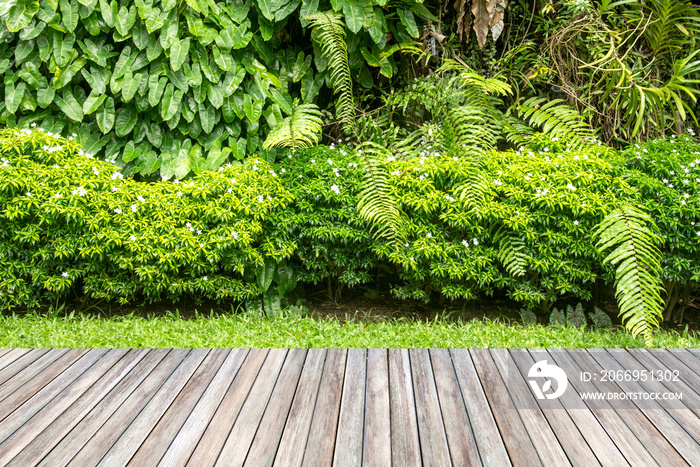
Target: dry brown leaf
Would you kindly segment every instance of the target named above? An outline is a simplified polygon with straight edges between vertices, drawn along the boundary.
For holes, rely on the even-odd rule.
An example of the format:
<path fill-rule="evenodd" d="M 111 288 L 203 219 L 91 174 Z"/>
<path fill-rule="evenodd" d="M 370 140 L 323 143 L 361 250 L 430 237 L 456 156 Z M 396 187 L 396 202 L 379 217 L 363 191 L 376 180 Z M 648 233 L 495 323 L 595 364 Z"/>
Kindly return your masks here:
<path fill-rule="evenodd" d="M 473 28 L 476 33 L 478 42 L 480 49 L 483 49 L 485 45 L 489 28 L 490 19 L 489 12 L 487 8 L 487 0 L 472 0 L 472 12 L 474 16 L 474 21 Z"/>
<path fill-rule="evenodd" d="M 487 8 L 490 15 L 490 27 L 493 39 L 495 42 L 500 36 L 504 27 L 504 13 L 508 3 L 508 0 L 490 0 Z"/>
<path fill-rule="evenodd" d="M 457 12 L 457 33 L 461 41 L 464 30 L 468 31 L 468 27 L 464 29 L 463 19 L 466 13 L 465 6 L 467 0 L 455 0 L 454 7 Z"/>

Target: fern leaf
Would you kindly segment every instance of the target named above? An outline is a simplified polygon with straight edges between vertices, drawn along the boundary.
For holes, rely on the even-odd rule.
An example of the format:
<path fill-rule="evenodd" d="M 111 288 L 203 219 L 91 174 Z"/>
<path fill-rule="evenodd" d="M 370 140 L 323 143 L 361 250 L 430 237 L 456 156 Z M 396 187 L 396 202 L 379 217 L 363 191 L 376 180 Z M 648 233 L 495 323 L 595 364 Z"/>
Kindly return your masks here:
<path fill-rule="evenodd" d="M 337 110 L 337 118 L 342 124 L 347 133 L 351 128 L 354 115 L 354 107 L 352 95 L 352 84 L 346 40 L 345 25 L 342 20 L 342 15 L 332 11 L 318 12 L 304 17 L 312 27 L 312 36 L 321 46 L 323 54 L 329 58 L 330 79 L 334 89 L 339 95 Z"/>
<path fill-rule="evenodd" d="M 379 156 L 384 159 L 389 155 L 387 149 L 375 143 L 367 142 L 362 146 L 368 156 L 365 160 L 366 173 L 364 183 L 359 195 L 358 213 L 361 218 L 371 223 L 374 234 L 379 238 L 383 238 L 392 243 L 403 236 L 404 224 L 402 213 L 395 198 L 392 193 L 388 175 L 384 167 L 378 162 Z"/>
<path fill-rule="evenodd" d="M 542 127 L 542 132 L 572 143 L 573 147 L 578 148 L 585 145 L 587 141 L 596 137 L 596 133 L 583 120 L 580 114 L 574 109 L 564 104 L 563 100 L 557 98 L 547 103 L 545 98 L 532 98 L 517 107 L 517 111 L 528 124 L 532 126 Z"/>
<path fill-rule="evenodd" d="M 523 240 L 516 234 L 501 226 L 493 237 L 499 244 L 498 258 L 505 268 L 508 273 L 514 276 L 522 276 L 526 274 L 527 258 L 522 252 L 525 247 Z"/>
<path fill-rule="evenodd" d="M 663 302 L 661 298 L 662 283 L 659 279 L 661 271 L 659 251 L 655 244 L 660 239 L 646 226 L 654 223 L 649 216 L 632 206 L 622 206 L 605 217 L 593 235 L 598 238 L 597 247 L 602 251 L 613 247 L 612 252 L 605 258 L 604 263 L 610 263 L 616 266 L 616 296 L 620 310 L 620 314 L 627 330 L 635 336 L 643 334 L 647 346 L 653 342 L 652 328 L 657 327 L 663 311 Z"/>
<path fill-rule="evenodd" d="M 298 105 L 298 100 L 293 103 L 291 115 L 284 119 L 273 128 L 268 135 L 263 145 L 263 149 L 268 149 L 274 147 L 289 147 L 294 148 L 298 147 L 302 148 L 312 146 L 318 143 L 319 138 L 318 136 L 321 132 L 323 122 L 321 118 L 321 112 L 315 104 L 304 104 Z"/>

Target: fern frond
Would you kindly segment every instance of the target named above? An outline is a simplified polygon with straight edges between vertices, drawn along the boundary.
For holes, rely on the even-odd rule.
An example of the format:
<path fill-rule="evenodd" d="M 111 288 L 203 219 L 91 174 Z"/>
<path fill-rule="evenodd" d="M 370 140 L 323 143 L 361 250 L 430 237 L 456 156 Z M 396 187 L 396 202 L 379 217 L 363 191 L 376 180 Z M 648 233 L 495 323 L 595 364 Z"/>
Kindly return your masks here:
<path fill-rule="evenodd" d="M 454 188 L 454 191 L 465 204 L 468 209 L 473 210 L 478 208 L 484 204 L 485 200 L 485 194 L 489 187 L 489 180 L 486 176 L 482 161 L 477 157 L 470 154 L 466 154 L 464 163 L 470 165 L 469 169 L 466 173 L 466 178 L 464 183 Z"/>
<path fill-rule="evenodd" d="M 663 311 L 663 302 L 661 298 L 662 283 L 659 278 L 661 272 L 660 253 L 655 244 L 659 239 L 647 226 L 654 223 L 647 214 L 632 206 L 621 206 L 604 218 L 593 235 L 598 238 L 597 247 L 602 251 L 613 247 L 612 252 L 605 258 L 604 263 L 610 263 L 617 266 L 616 273 L 616 296 L 625 327 L 635 336 L 642 334 L 647 345 L 651 345 L 653 339 L 652 328 L 657 327 Z"/>
<path fill-rule="evenodd" d="M 449 71 L 456 71 L 459 73 L 458 78 L 464 87 L 478 88 L 483 92 L 487 94 L 502 95 L 512 95 L 512 89 L 507 82 L 497 78 L 485 78 L 472 69 L 453 60 L 446 59 L 440 67 L 435 72 L 439 74 Z"/>
<path fill-rule="evenodd" d="M 499 244 L 498 258 L 508 273 L 514 276 L 522 276 L 526 274 L 527 256 L 521 252 L 525 247 L 525 243 L 517 234 L 502 226 L 495 233 L 494 238 Z"/>
<path fill-rule="evenodd" d="M 375 143 L 365 142 L 362 147 L 366 155 L 365 162 L 365 179 L 359 195 L 359 200 L 357 210 L 360 217 L 372 224 L 372 230 L 377 237 L 386 239 L 389 243 L 393 243 L 398 239 L 403 237 L 404 225 L 403 215 L 391 190 L 388 174 L 379 161 L 391 155 L 387 149 Z"/>
<path fill-rule="evenodd" d="M 354 106 L 352 96 L 352 84 L 346 40 L 345 25 L 342 20 L 342 15 L 333 11 L 319 12 L 304 17 L 312 27 L 312 38 L 321 45 L 322 53 L 329 58 L 330 79 L 335 91 L 339 96 L 337 111 L 337 117 L 347 133 L 351 127 L 354 115 Z"/>
<path fill-rule="evenodd" d="M 445 121 L 450 126 L 448 135 L 454 135 L 455 139 L 454 144 L 468 150 L 489 150 L 495 148 L 497 143 L 496 138 L 497 131 L 492 126 L 492 124 L 482 110 L 476 107 L 468 106 L 453 107 L 446 110 L 447 117 Z"/>
<path fill-rule="evenodd" d="M 547 103 L 545 98 L 531 98 L 517 106 L 517 110 L 522 118 L 530 125 L 540 127 L 543 133 L 571 142 L 575 148 L 581 147 L 589 140 L 595 138 L 596 134 L 576 110 L 564 104 L 563 100 L 557 98 Z"/>
<path fill-rule="evenodd" d="M 271 130 L 263 144 L 263 149 L 268 149 L 274 147 L 289 147 L 294 148 L 298 147 L 302 148 L 312 146 L 318 143 L 323 123 L 320 110 L 316 104 L 311 103 L 298 105 L 298 99 L 293 104 L 290 116 L 281 121 Z"/>

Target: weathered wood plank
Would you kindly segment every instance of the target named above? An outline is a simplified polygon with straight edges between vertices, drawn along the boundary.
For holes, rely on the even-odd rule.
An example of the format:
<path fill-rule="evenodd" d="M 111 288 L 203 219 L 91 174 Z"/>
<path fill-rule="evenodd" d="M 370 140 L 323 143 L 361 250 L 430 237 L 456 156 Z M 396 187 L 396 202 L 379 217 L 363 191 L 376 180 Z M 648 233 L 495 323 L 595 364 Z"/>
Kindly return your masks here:
<path fill-rule="evenodd" d="M 472 434 L 472 430 L 453 367 L 448 349 L 431 349 L 429 353 L 434 375 L 437 393 L 452 464 L 456 466 L 477 465 L 481 464 L 475 441 Z"/>
<path fill-rule="evenodd" d="M 349 349 L 345 371 L 345 376 L 341 401 L 340 415 L 336 437 L 333 466 L 360 466 L 362 462 L 364 425 L 364 414 L 366 386 L 367 353 L 365 349 Z"/>
<path fill-rule="evenodd" d="M 210 351 L 206 349 L 193 349 L 182 362 L 172 373 L 129 425 L 101 458 L 99 466 L 109 467 L 122 466 L 126 465 L 155 425 L 195 372 Z M 89 465 L 85 461 L 75 465 Z"/>
<path fill-rule="evenodd" d="M 392 465 L 396 467 L 403 466 L 413 467 L 422 465 L 418 426 L 409 353 L 407 349 L 389 349 L 389 372 L 391 427 Z"/>
<path fill-rule="evenodd" d="M 511 462 L 485 395 L 475 368 L 467 349 L 451 349 L 450 353 L 456 378 L 460 387 L 462 398 L 466 408 L 472 431 L 482 463 L 488 466 L 510 466 Z M 528 465 L 537 465 L 538 460 L 533 448 L 530 456 L 537 461 L 533 464 Z M 531 446 L 528 440 L 527 445 Z"/>
<path fill-rule="evenodd" d="M 72 382 L 75 376 L 86 369 L 85 365 L 89 366 L 106 351 L 93 351 L 86 357 L 87 350 L 71 350 L 64 353 L 49 366 L 44 368 L 40 374 L 36 374 L 24 384 L 0 403 L 0 420 L 4 420 L 11 414 L 15 415 L 11 418 L 16 421 L 18 416 L 26 420 L 25 416 L 35 413 L 63 388 Z M 64 372 L 69 376 L 61 377 Z"/>
<path fill-rule="evenodd" d="M 225 349 L 212 349 L 190 378 L 136 452 L 126 465 L 137 467 L 157 466 L 169 446 L 169 442 L 174 439 L 188 417 L 219 369 L 228 353 Z"/>
<path fill-rule="evenodd" d="M 201 467 L 214 465 L 241 409 L 269 353 L 268 349 L 253 349 L 249 353 L 222 401 L 189 460 L 187 465 L 193 467 Z"/>
<path fill-rule="evenodd" d="M 184 466 L 192 454 L 232 383 L 235 379 L 248 353 L 248 349 L 232 349 L 212 381 L 186 421 L 179 431 L 160 462 L 160 466 L 179 467 Z"/>
<path fill-rule="evenodd" d="M 28 358 L 21 358 L 12 365 L 11 364 L 13 375 L 9 377 L 10 371 L 5 372 L 5 376 L 9 376 L 7 380 L 0 385 L 0 402 L 4 401 L 12 395 L 17 396 L 16 391 L 26 383 L 31 382 L 35 388 L 41 383 L 47 384 L 51 377 L 55 375 L 64 369 L 81 356 L 74 353 L 68 354 L 68 349 L 55 349 L 42 353 L 39 358 L 32 358 L 31 354 L 27 355 Z M 0 412 L 0 420 L 6 416 L 8 412 Z M 3 404 L 6 408 L 13 406 L 8 399 L 8 402 Z M 21 392 L 26 395 L 28 388 L 24 388 Z M 41 384 L 34 392 L 43 386 Z M 43 376 L 35 380 L 38 375 Z"/>
<path fill-rule="evenodd" d="M 81 425 L 76 426 L 73 431 L 85 441 L 79 450 L 72 453 L 74 457 L 68 461 L 68 465 L 78 467 L 88 465 L 96 465 L 102 457 L 119 438 L 121 434 L 129 425 L 177 367 L 189 353 L 189 349 L 181 352 L 175 351 L 170 352 L 148 376 L 129 396 L 124 402 L 101 426 L 96 426 L 97 430 L 87 439 L 83 438 Z"/>
<path fill-rule="evenodd" d="M 49 349 L 36 349 L 32 350 L 24 349 L 17 349 L 18 351 L 23 352 L 18 355 L 16 359 L 6 365 L 0 372 L 0 392 L 5 384 L 5 383 L 28 366 L 39 360 L 43 356 L 49 353 Z M 4 394 L 0 393 L 0 401 L 10 393 Z"/>
<path fill-rule="evenodd" d="M 144 349 L 134 349 L 121 359 L 98 381 L 83 393 L 47 427 L 34 437 L 28 445 L 15 457 L 9 462 L 8 467 L 20 467 L 37 464 L 71 429 L 84 419 L 91 410 L 119 383 L 126 377 L 133 368 L 147 356 L 148 350 Z M 64 404 L 61 402 L 50 409 L 59 412 Z M 45 416 L 43 411 L 37 420 L 41 420 Z M 71 399 L 67 393 L 65 401 Z M 40 432 L 31 428 L 30 432 Z"/>
<path fill-rule="evenodd" d="M 242 466 L 246 457 L 260 423 L 261 418 L 265 410 L 286 358 L 288 350 L 284 349 L 272 349 L 261 369 L 251 390 L 250 396 L 246 400 L 223 447 L 215 465 L 225 467 L 234 467 Z"/>
<path fill-rule="evenodd" d="M 365 413 L 365 433 L 364 438 L 363 465 L 368 467 L 391 466 L 391 420 L 389 386 L 388 351 L 384 349 L 369 349 L 367 361 L 367 387 Z"/>
<path fill-rule="evenodd" d="M 439 404 L 433 371 L 427 349 L 409 349 L 409 355 L 411 364 L 412 376 L 422 460 L 425 465 L 434 465 L 447 466 L 451 465 L 448 445 Z"/>
<path fill-rule="evenodd" d="M 4 369 L 9 365 L 24 355 L 31 351 L 30 349 L 3 349 L 4 353 L 0 359 L 0 375 L 2 375 L 5 370 Z"/>
<path fill-rule="evenodd" d="M 644 413 L 671 444 L 689 463 L 693 464 L 696 459 L 700 459 L 700 446 L 683 428 L 676 420 L 672 417 L 655 401 L 644 401 L 644 404 L 640 404 L 636 399 L 632 402 Z M 599 363 L 601 367 L 607 370 L 624 370 L 623 366 L 613 358 L 613 356 L 605 350 L 597 349 L 591 349 L 587 352 Z M 632 381 L 616 381 L 616 385 L 625 392 L 644 392 L 644 388 L 637 383 Z M 654 409 L 649 409 L 650 406 L 658 407 Z"/>
<path fill-rule="evenodd" d="M 278 379 L 266 408 L 245 462 L 245 466 L 258 467 L 269 467 L 273 464 L 277 450 L 300 378 L 307 353 L 307 349 L 290 349 L 281 371 Z"/>
<path fill-rule="evenodd" d="M 571 418 L 567 411 L 563 409 L 557 400 L 548 400 L 554 408 L 541 408 L 543 414 L 548 421 L 555 435 L 566 453 L 569 460 L 574 466 L 587 467 L 601 464 L 577 426 Z M 537 405 L 536 401 L 525 381 L 526 374 L 521 373 L 535 362 L 526 350 L 511 349 L 510 356 L 517 364 L 518 368 L 521 372 L 517 386 L 526 391 L 526 398 L 530 401 L 529 405 Z M 509 375 L 509 383 L 514 384 L 514 379 Z"/>
<path fill-rule="evenodd" d="M 304 447 L 306 446 L 315 406 L 319 391 L 320 382 L 327 353 L 327 349 L 309 349 L 301 376 L 276 455 L 274 465 L 286 467 L 300 467 L 304 454 Z"/>
<path fill-rule="evenodd" d="M 147 385 L 153 384 L 161 379 L 160 372 L 167 372 L 162 378 L 168 375 L 187 351 L 150 350 L 146 356 L 97 404 L 60 440 L 55 440 L 56 444 L 38 465 L 50 467 L 58 467 L 65 466 L 105 423 L 109 421 L 114 430 L 120 429 L 118 416 L 111 417 L 122 407 L 122 413 L 127 410 L 129 405 L 135 405 L 135 399 L 129 400 L 128 404 L 123 405 L 146 378 L 150 376 L 150 381 L 143 386 L 142 390 L 148 390 Z"/>
<path fill-rule="evenodd" d="M 700 375 L 687 366 L 682 360 L 676 357 L 676 354 L 666 349 L 651 349 L 647 351 L 651 354 L 650 355 L 665 366 L 672 370 L 677 370 L 679 379 L 684 382 L 687 387 L 696 395 L 700 395 Z M 700 405 L 696 404 L 695 403 L 694 408 L 700 407 Z"/>
<path fill-rule="evenodd" d="M 636 434 L 618 414 L 608 401 L 602 400 L 588 400 L 586 405 L 596 417 L 630 464 L 635 465 L 653 466 L 658 464 L 651 454 L 638 438 Z M 568 352 L 558 351 L 550 351 L 549 354 L 558 366 L 566 371 L 568 375 L 579 375 L 583 371 Z M 583 381 L 579 378 L 569 378 L 569 384 L 579 393 L 594 393 L 599 392 L 591 381 Z"/>
<path fill-rule="evenodd" d="M 328 466 L 332 465 L 335 440 L 335 434 L 337 430 L 347 353 L 347 349 L 330 349 L 325 362 L 317 400 L 302 465 L 307 466 Z"/>
<path fill-rule="evenodd" d="M 685 462 L 675 449 L 664 437 L 653 423 L 629 400 L 616 400 L 615 405 L 616 412 L 623 420 L 658 463 L 665 465 L 683 465 Z M 600 373 L 604 368 L 584 349 L 569 349 L 568 354 L 578 366 L 586 371 Z M 617 392 L 621 389 L 611 381 L 603 381 L 599 379 L 593 381 L 593 385 L 599 392 Z"/>
<path fill-rule="evenodd" d="M 18 410 L 4 420 L 0 425 L 0 440 L 4 440 L 0 445 L 0 465 L 5 465 L 36 438 L 38 434 L 50 425 L 74 402 L 86 393 L 90 387 L 102 380 L 109 374 L 114 375 L 110 370 L 124 365 L 119 365 L 121 359 L 128 351 L 124 349 L 116 349 L 109 351 L 91 351 L 84 358 L 88 356 L 95 356 L 96 361 L 84 373 L 74 372 L 70 375 L 70 371 L 66 371 L 51 383 L 57 383 L 61 377 L 68 378 L 75 376 L 74 381 L 63 391 L 58 394 L 47 404 L 42 406 L 46 399 L 50 399 L 50 394 L 43 397 L 41 392 L 36 396 L 42 399 L 39 403 L 32 407 L 32 398 L 28 401 Z M 47 386 L 41 391 L 45 392 L 51 388 Z"/>
<path fill-rule="evenodd" d="M 516 410 L 515 403 L 520 407 L 525 405 L 523 391 L 516 391 L 509 394 L 496 362 L 501 356 L 505 362 L 507 358 L 507 350 L 470 349 L 469 351 L 483 387 L 487 389 L 485 393 L 490 405 L 491 410 L 502 434 L 503 440 L 511 460 L 516 462 L 521 461 L 526 465 L 570 465 L 566 456 L 545 418 L 539 410 Z M 502 374 L 507 378 L 507 372 Z"/>

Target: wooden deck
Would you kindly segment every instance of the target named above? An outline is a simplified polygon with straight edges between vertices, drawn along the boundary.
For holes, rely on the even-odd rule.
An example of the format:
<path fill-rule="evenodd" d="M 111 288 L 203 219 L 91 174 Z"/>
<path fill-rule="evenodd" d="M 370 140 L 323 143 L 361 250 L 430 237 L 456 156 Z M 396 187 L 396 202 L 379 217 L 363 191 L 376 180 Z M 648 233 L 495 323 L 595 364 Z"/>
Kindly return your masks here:
<path fill-rule="evenodd" d="M 0 465 L 23 466 L 211 466 L 355 466 L 577 465 L 646 466 L 700 465 L 700 352 L 695 350 L 580 350 L 560 351 L 474 350 L 278 349 L 48 350 L 0 349 Z M 522 369 L 546 358 L 572 375 L 584 369 L 678 369 L 682 382 L 613 382 L 569 380 L 571 386 L 560 399 L 546 401 L 551 405 L 520 409 L 536 402 L 524 371 L 512 371 L 516 362 Z M 672 407 L 655 401 L 582 402 L 578 392 L 593 391 L 683 391 L 683 401 Z"/>

